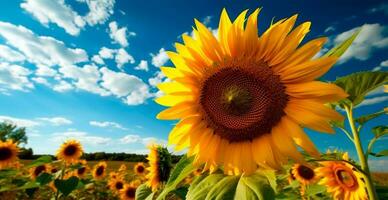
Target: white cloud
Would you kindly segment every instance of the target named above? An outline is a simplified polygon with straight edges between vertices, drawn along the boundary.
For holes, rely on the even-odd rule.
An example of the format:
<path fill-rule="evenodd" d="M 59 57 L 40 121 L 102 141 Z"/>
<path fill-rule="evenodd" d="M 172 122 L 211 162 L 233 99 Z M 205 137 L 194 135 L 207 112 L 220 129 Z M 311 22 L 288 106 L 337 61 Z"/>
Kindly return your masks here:
<path fill-rule="evenodd" d="M 136 62 L 135 61 L 132 55 L 131 55 L 124 49 L 122 48 L 118 50 L 116 55 L 115 60 L 117 64 L 117 66 L 121 71 L 123 66 L 124 65 L 129 62 L 130 63 L 132 64 Z"/>
<path fill-rule="evenodd" d="M 88 6 L 90 11 L 89 12 L 84 18 L 87 23 L 92 26 L 97 24 L 101 24 L 105 23 L 114 12 L 114 8 L 115 0 L 85 0 Z"/>
<path fill-rule="evenodd" d="M 124 102 L 130 105 L 136 105 L 144 103 L 146 99 L 150 97 L 148 85 L 144 83 L 141 79 L 135 76 L 120 72 L 116 72 L 109 69 L 105 67 L 100 69 L 102 76 L 102 81 L 101 85 L 110 92 L 118 97 L 123 98 Z"/>
<path fill-rule="evenodd" d="M 5 22 L 0 22 L 0 36 L 2 36 L 7 44 L 14 47 L 24 54 L 28 61 L 35 64 L 40 64 L 48 66 L 61 65 L 67 65 L 81 62 L 88 61 L 88 56 L 86 52 L 82 49 L 76 48 L 77 49 L 67 48 L 63 42 L 51 37 L 43 36 L 39 36 L 35 35 L 32 31 L 28 29 L 23 26 L 18 26 Z"/>
<path fill-rule="evenodd" d="M 0 121 L 5 122 L 11 123 L 17 125 L 19 127 L 23 127 L 30 128 L 35 127 L 41 125 L 40 123 L 33 120 L 18 118 L 7 116 L 0 116 Z"/>
<path fill-rule="evenodd" d="M 101 77 L 98 67 L 94 65 L 84 65 L 83 67 L 79 67 L 72 65 L 65 65 L 67 66 L 62 66 L 59 70 L 63 75 L 63 77 L 72 79 L 73 80 L 73 84 L 78 88 L 92 93 L 98 94 L 102 96 L 107 96 L 111 94 L 106 90 L 102 88 L 98 85 L 98 81 L 100 81 Z"/>
<path fill-rule="evenodd" d="M 51 125 L 56 126 L 69 125 L 73 123 L 72 121 L 66 118 L 62 117 L 50 117 L 52 118 L 46 117 L 40 117 L 42 118 L 37 118 L 37 120 L 38 120 L 50 123 Z"/>
<path fill-rule="evenodd" d="M 0 63 L 0 86 L 3 90 L 3 92 L 9 90 L 29 91 L 29 90 L 34 88 L 34 84 L 30 81 L 28 77 L 31 73 L 32 72 L 28 69 L 18 65 L 16 65 L 5 63 Z"/>
<path fill-rule="evenodd" d="M 326 33 L 331 32 L 335 30 L 335 27 L 334 26 L 330 26 L 328 27 L 323 31 Z"/>
<path fill-rule="evenodd" d="M 47 79 L 40 77 L 34 77 L 30 79 L 37 83 L 47 86 L 51 86 L 49 82 L 48 83 Z"/>
<path fill-rule="evenodd" d="M 64 0 L 26 0 L 26 2 L 20 4 L 21 8 L 22 8 L 31 14 L 41 23 L 48 27 L 49 23 L 53 23 L 60 27 L 64 28 L 66 32 L 72 35 L 78 35 L 81 29 L 84 27 L 85 23 L 81 16 L 80 16 L 74 11 L 72 9 L 69 5 L 66 5 Z"/>
<path fill-rule="evenodd" d="M 124 136 L 125 137 L 119 139 L 121 143 L 126 144 L 137 143 L 141 141 L 141 137 L 138 135 L 128 135 Z"/>
<path fill-rule="evenodd" d="M 123 130 L 129 130 L 120 124 L 115 122 L 105 121 L 101 122 L 97 121 L 90 121 L 89 123 L 91 126 L 104 127 L 102 128 L 111 127 Z"/>
<path fill-rule="evenodd" d="M 152 64 L 156 67 L 160 67 L 166 63 L 169 59 L 167 54 L 164 48 L 161 48 L 157 54 L 152 54 L 152 53 L 150 54 L 152 58 Z"/>
<path fill-rule="evenodd" d="M 209 25 L 213 17 L 211 16 L 207 16 L 205 17 L 204 17 L 202 21 L 204 25 Z"/>
<path fill-rule="evenodd" d="M 147 146 L 147 145 L 154 144 L 167 145 L 167 141 L 162 139 L 160 139 L 153 137 L 147 137 L 142 139 L 142 143 Z"/>
<path fill-rule="evenodd" d="M 96 63 L 101 65 L 105 64 L 104 60 L 102 59 L 100 55 L 95 55 L 92 57 L 92 61 Z"/>
<path fill-rule="evenodd" d="M 40 64 L 35 66 L 38 68 L 35 70 L 35 75 L 40 76 L 51 77 L 55 77 L 53 76 L 57 75 L 57 71 L 54 69 L 45 65 L 42 65 Z"/>
<path fill-rule="evenodd" d="M 356 107 L 368 106 L 369 105 L 373 105 L 387 101 L 388 101 L 388 96 L 376 96 L 378 97 L 367 98 L 360 104 Z"/>
<path fill-rule="evenodd" d="M 359 60 L 365 60 L 369 59 L 373 52 L 377 49 L 384 48 L 388 46 L 388 38 L 386 35 L 387 27 L 376 23 L 377 24 L 366 24 L 362 26 L 362 29 L 358 36 L 353 43 L 345 53 L 345 54 L 341 56 L 340 61 L 342 63 L 353 58 Z M 356 31 L 361 27 L 357 27 L 340 34 L 335 37 L 334 42 L 335 44 L 339 44 L 348 38 Z"/>
<path fill-rule="evenodd" d="M 100 57 L 104 59 L 112 59 L 114 58 L 114 54 L 117 52 L 113 49 L 110 49 L 106 47 L 102 47 L 99 52 Z"/>
<path fill-rule="evenodd" d="M 163 81 L 168 81 L 168 80 L 164 74 L 160 71 L 156 72 L 154 75 L 156 76 L 149 78 L 149 80 L 148 81 L 151 86 L 155 87 L 160 83 L 165 82 Z"/>
<path fill-rule="evenodd" d="M 1 45 L 0 43 L 0 61 L 15 62 L 21 62 L 25 60 L 25 59 L 24 55 L 23 55 L 17 51 L 16 51 L 5 45 Z"/>
<path fill-rule="evenodd" d="M 61 132 L 53 133 L 51 138 L 49 139 L 51 140 L 58 143 L 61 143 L 67 140 L 71 139 L 75 139 L 79 141 L 83 144 L 98 145 L 104 145 L 108 144 L 111 140 L 111 138 L 106 137 L 102 137 L 88 134 L 87 132 L 79 131 L 71 131 L 69 132 Z"/>
<path fill-rule="evenodd" d="M 386 61 L 382 61 L 379 66 L 376 67 L 371 70 L 373 71 L 379 71 L 383 69 L 384 68 L 388 67 L 388 60 L 384 60 Z"/>
<path fill-rule="evenodd" d="M 128 44 L 127 36 L 136 36 L 136 33 L 127 31 L 127 27 L 123 27 L 119 28 L 116 21 L 114 21 L 109 23 L 109 35 L 111 39 L 113 39 L 114 42 L 119 44 L 123 47 L 127 47 L 128 45 Z"/>
<path fill-rule="evenodd" d="M 148 62 L 145 60 L 141 60 L 139 64 L 133 69 L 137 70 L 141 70 L 148 71 L 149 70 L 148 66 Z"/>
<path fill-rule="evenodd" d="M 74 89 L 74 86 L 67 82 L 63 80 L 62 80 L 60 81 L 59 82 L 59 83 L 53 86 L 53 90 L 59 92 L 66 92 Z"/>
<path fill-rule="evenodd" d="M 378 6 L 370 9 L 369 8 L 368 13 L 370 13 L 382 12 L 386 15 L 388 15 L 388 3 L 383 3 Z"/>

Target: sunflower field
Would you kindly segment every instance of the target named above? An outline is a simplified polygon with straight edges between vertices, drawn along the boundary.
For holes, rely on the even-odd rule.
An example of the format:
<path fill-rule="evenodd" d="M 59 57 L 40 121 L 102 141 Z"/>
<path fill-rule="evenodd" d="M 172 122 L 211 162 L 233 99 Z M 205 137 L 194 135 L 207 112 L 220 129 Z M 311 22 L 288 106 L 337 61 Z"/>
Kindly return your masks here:
<path fill-rule="evenodd" d="M 196 19 L 193 36 L 182 35 L 183 44 L 176 43 L 176 52 L 167 52 L 174 66 L 159 68 L 171 81 L 160 83 L 157 88 L 164 94 L 154 101 L 167 108 L 155 116 L 162 120 L 177 120 L 169 135 L 168 146 L 185 153 L 177 164 L 173 164 L 169 148 L 160 144 L 149 144 L 148 162 L 136 164 L 133 169 L 128 169 L 125 165 L 108 173 L 109 163 L 102 161 L 92 166 L 80 158 L 84 152 L 81 142 L 69 139 L 59 147 L 54 161 L 50 156 L 43 156 L 26 165 L 22 165 L 17 155 L 20 148 L 11 140 L 0 142 L 0 199 L 127 199 L 148 200 L 181 199 L 194 200 L 233 199 L 237 200 L 306 199 L 371 200 L 388 199 L 388 187 L 373 180 L 368 163 L 368 156 L 381 157 L 388 155 L 388 149 L 376 153 L 373 148 L 376 141 L 387 137 L 388 125 L 382 124 L 368 131 L 375 137 L 369 141 L 360 141 L 360 132 L 366 123 L 387 113 L 387 108 L 383 108 L 378 112 L 360 116 L 353 115 L 353 108 L 363 102 L 366 94 L 383 85 L 387 93 L 388 73 L 380 71 L 355 73 L 340 77 L 331 83 L 320 78 L 328 72 L 355 39 L 361 30 L 357 31 L 338 46 L 317 57 L 327 39 L 322 37 L 300 44 L 310 29 L 311 22 L 304 22 L 294 28 L 298 15 L 272 22 L 269 28 L 259 35 L 257 19 L 261 9 L 256 9 L 249 16 L 245 10 L 232 22 L 224 8 L 220 17 L 217 37 L 204 25 Z M 325 133 L 345 134 L 354 145 L 359 160 L 350 159 L 347 152 L 335 151 L 319 152 L 305 132 L 305 128 Z"/>

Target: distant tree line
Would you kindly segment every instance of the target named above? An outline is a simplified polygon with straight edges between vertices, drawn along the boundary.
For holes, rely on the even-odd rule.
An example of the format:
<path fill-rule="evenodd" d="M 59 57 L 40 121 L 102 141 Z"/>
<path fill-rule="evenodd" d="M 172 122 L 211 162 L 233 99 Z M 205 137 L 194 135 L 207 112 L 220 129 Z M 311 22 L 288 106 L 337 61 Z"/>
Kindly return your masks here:
<path fill-rule="evenodd" d="M 97 152 L 93 153 L 84 153 L 81 159 L 85 159 L 88 161 L 97 161 L 101 160 L 116 161 L 140 162 L 146 162 L 147 155 L 138 154 L 124 153 L 114 153 Z M 26 129 L 23 127 L 19 128 L 15 125 L 11 123 L 6 122 L 2 122 L 0 125 L 0 140 L 5 141 L 11 139 L 18 144 L 23 144 L 23 145 L 27 144 L 28 139 L 26 135 Z M 38 158 L 43 155 L 34 154 L 31 148 L 20 147 L 19 157 L 20 159 L 33 160 Z M 181 157 L 180 155 L 172 155 L 172 162 L 177 163 Z M 55 156 L 51 155 L 54 160 Z"/>

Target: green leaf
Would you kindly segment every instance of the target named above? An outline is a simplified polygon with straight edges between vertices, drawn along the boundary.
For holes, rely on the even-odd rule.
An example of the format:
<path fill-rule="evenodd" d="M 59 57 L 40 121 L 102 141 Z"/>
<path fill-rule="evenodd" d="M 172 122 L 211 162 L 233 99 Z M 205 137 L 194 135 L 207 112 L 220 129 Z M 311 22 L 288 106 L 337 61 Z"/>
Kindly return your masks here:
<path fill-rule="evenodd" d="M 254 174 L 250 176 L 242 176 L 238 184 L 235 197 L 236 200 L 252 199 L 253 200 L 266 200 L 275 199 L 275 193 L 271 186 L 270 185 L 266 177 L 258 174 Z"/>
<path fill-rule="evenodd" d="M 388 199 L 388 186 L 381 186 L 377 185 L 376 188 L 376 192 L 380 200 L 381 199 Z"/>
<path fill-rule="evenodd" d="M 373 128 L 372 127 L 372 132 L 375 136 L 377 138 L 388 134 L 388 126 L 377 126 Z"/>
<path fill-rule="evenodd" d="M 227 176 L 223 178 L 223 179 L 213 186 L 207 194 L 205 200 L 211 200 L 215 199 L 226 200 L 233 200 L 236 192 L 236 188 L 240 178 L 239 176 Z"/>
<path fill-rule="evenodd" d="M 358 72 L 360 73 L 355 73 L 336 79 L 334 83 L 345 90 L 349 95 L 346 99 L 349 101 L 355 106 L 359 104 L 363 101 L 366 94 L 371 91 L 383 85 L 388 82 L 388 72 Z M 340 104 L 345 104 L 345 102 L 341 100 Z"/>
<path fill-rule="evenodd" d="M 369 121 L 375 118 L 380 116 L 381 115 L 385 113 L 388 113 L 384 110 L 374 113 L 366 115 L 360 117 L 355 120 L 356 122 L 362 125 L 363 124 L 364 124 Z"/>
<path fill-rule="evenodd" d="M 187 157 L 185 154 L 176 165 L 169 178 L 166 185 L 162 191 L 159 195 L 157 199 L 164 199 L 171 191 L 175 190 L 178 184 L 182 181 L 196 169 L 192 164 L 194 158 L 192 157 Z"/>
<path fill-rule="evenodd" d="M 275 192 L 277 191 L 277 179 L 276 175 L 275 170 L 268 170 L 262 169 L 264 170 L 260 170 L 258 173 L 266 177 L 269 182 L 270 185 Z"/>
<path fill-rule="evenodd" d="M 332 56 L 339 57 L 345 53 L 347 49 L 348 49 L 355 39 L 360 32 L 361 31 L 361 27 L 360 29 L 356 31 L 347 39 L 340 44 L 336 46 L 330 50 L 325 54 L 324 53 L 323 57 Z"/>
<path fill-rule="evenodd" d="M 55 187 L 65 196 L 68 196 L 78 185 L 78 183 L 79 179 L 77 177 L 73 176 L 66 180 L 62 180 L 56 179 L 54 182 Z"/>
<path fill-rule="evenodd" d="M 136 190 L 136 198 L 134 199 L 139 200 L 145 200 L 152 192 L 151 188 L 149 187 L 144 183 L 145 184 L 140 185 Z"/>
<path fill-rule="evenodd" d="M 17 188 L 17 190 L 21 190 L 35 188 L 40 187 L 40 184 L 36 183 L 38 182 L 32 181 L 30 182 L 28 182 L 22 186 Z"/>
<path fill-rule="evenodd" d="M 371 152 L 370 154 L 376 157 L 381 157 L 388 156 L 388 150 L 383 150 L 377 153 L 373 153 Z"/>
<path fill-rule="evenodd" d="M 6 178 L 13 177 L 18 173 L 18 171 L 13 169 L 4 169 L 0 170 L 0 179 Z"/>
<path fill-rule="evenodd" d="M 173 191 L 175 195 L 179 197 L 181 199 L 185 199 L 186 196 L 188 191 L 188 187 L 180 187 Z"/>
<path fill-rule="evenodd" d="M 211 188 L 213 186 L 221 180 L 225 176 L 222 174 L 212 174 L 210 175 L 209 175 L 197 184 L 195 185 L 192 184 L 189 188 L 186 198 L 187 200 L 191 200 L 204 199 Z"/>
<path fill-rule="evenodd" d="M 317 184 L 313 185 L 309 185 L 306 189 L 306 195 L 311 196 L 313 196 L 320 193 L 324 193 L 326 191 L 326 187 L 321 185 L 316 185 Z"/>
<path fill-rule="evenodd" d="M 32 162 L 28 165 L 26 166 L 29 167 L 34 167 L 42 165 L 47 163 L 51 163 L 52 161 L 52 157 L 48 155 L 46 156 L 42 156 Z"/>
<path fill-rule="evenodd" d="M 36 182 L 37 182 L 42 186 L 47 184 L 51 182 L 53 177 L 52 176 L 52 175 L 47 173 L 43 173 L 41 174 L 36 178 Z"/>

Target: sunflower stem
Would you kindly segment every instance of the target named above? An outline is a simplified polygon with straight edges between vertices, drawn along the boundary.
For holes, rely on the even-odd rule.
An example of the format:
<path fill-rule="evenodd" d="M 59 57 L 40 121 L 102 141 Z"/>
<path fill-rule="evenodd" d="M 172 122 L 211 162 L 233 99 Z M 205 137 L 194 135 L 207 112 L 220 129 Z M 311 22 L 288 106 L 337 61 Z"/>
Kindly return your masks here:
<path fill-rule="evenodd" d="M 362 170 L 363 170 L 366 176 L 366 182 L 365 182 L 368 192 L 369 196 L 371 200 L 376 200 L 377 198 L 376 192 L 374 186 L 372 182 L 371 176 L 368 165 L 366 157 L 364 153 L 360 139 L 358 130 L 356 127 L 353 117 L 353 106 L 351 105 L 349 106 L 345 106 L 345 109 L 347 114 L 348 120 L 353 136 L 354 140 L 353 142 L 355 146 L 360 162 Z"/>
<path fill-rule="evenodd" d="M 352 142 L 354 143 L 354 140 L 350 133 L 345 129 L 340 127 L 338 128 L 343 131 Z"/>

